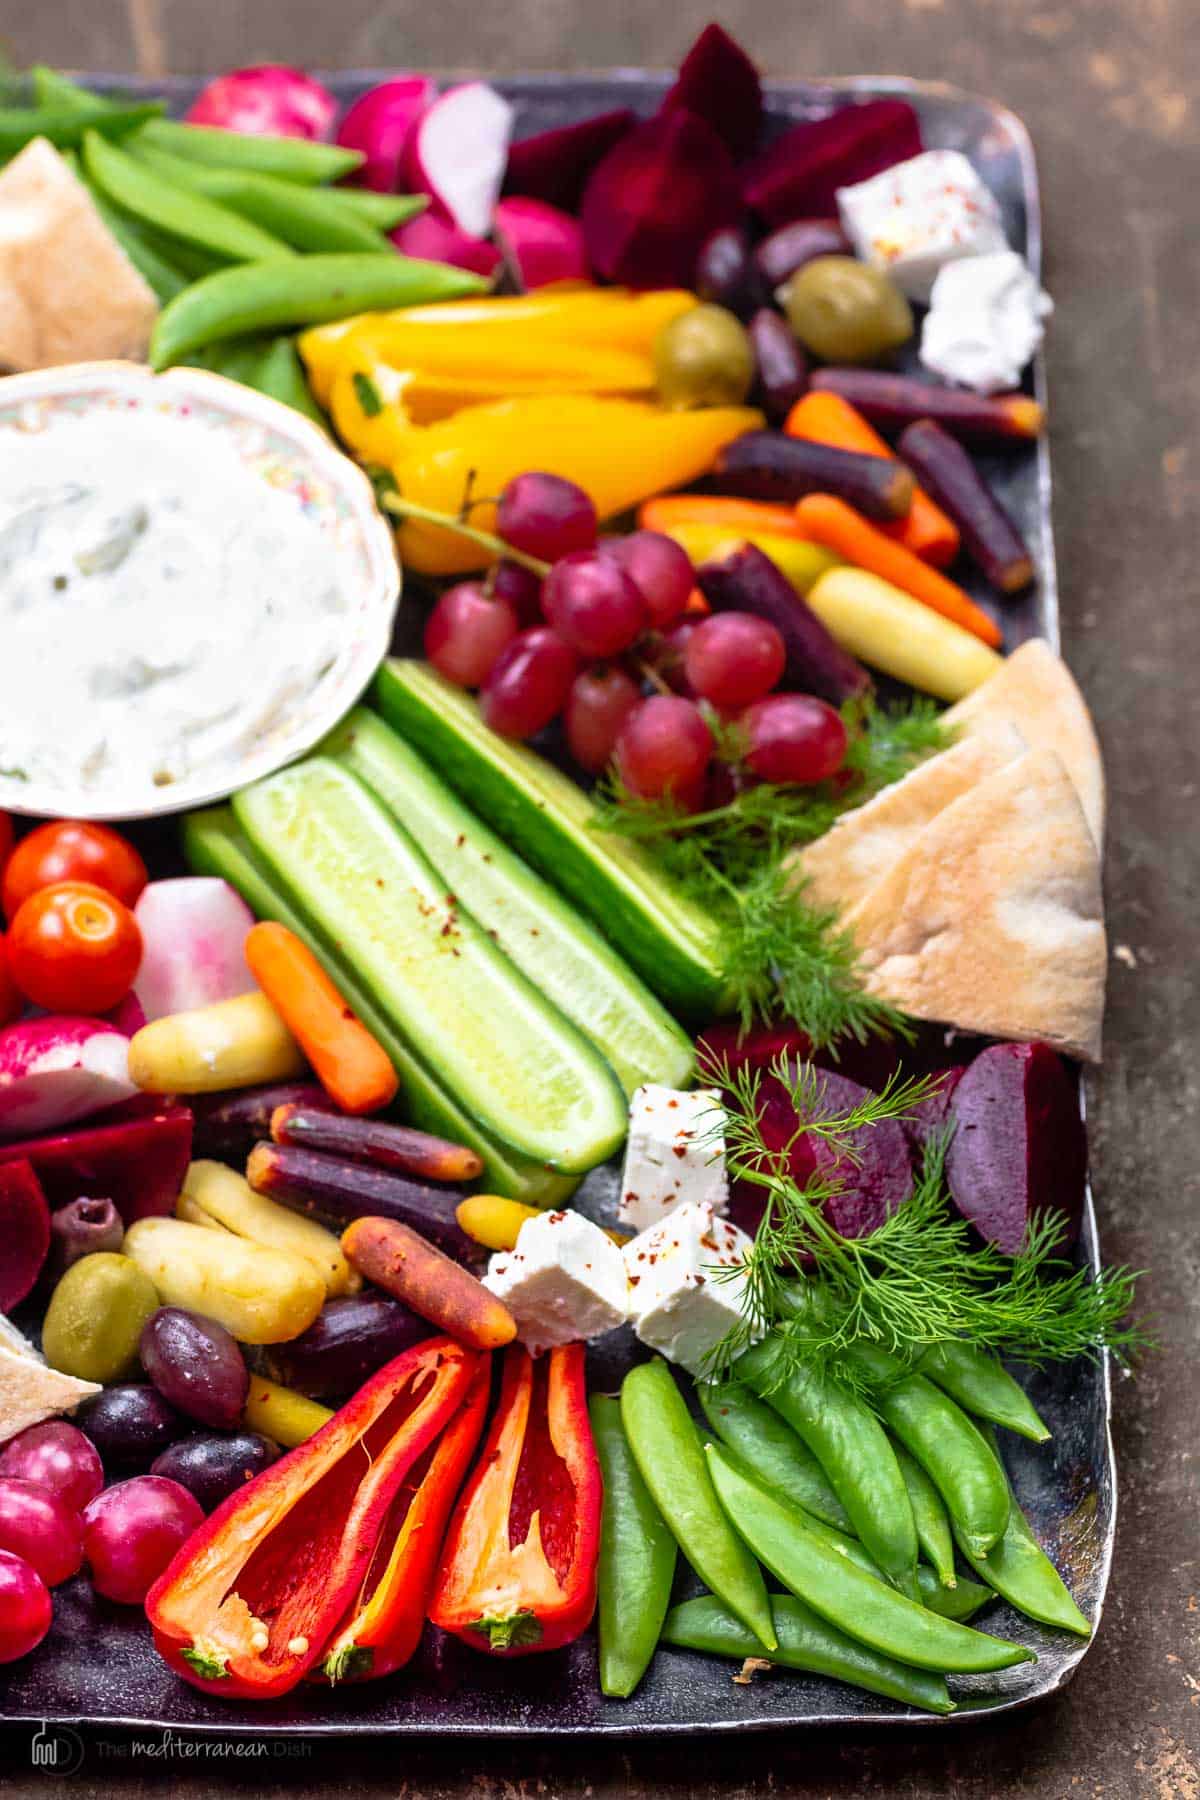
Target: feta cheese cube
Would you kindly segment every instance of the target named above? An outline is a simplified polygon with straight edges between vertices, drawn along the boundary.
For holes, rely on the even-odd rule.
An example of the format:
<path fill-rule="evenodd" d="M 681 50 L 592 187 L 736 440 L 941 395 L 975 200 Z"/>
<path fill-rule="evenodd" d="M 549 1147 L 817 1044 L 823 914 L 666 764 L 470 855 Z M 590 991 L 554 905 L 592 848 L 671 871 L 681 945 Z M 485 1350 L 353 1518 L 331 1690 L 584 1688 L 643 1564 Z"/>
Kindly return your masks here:
<path fill-rule="evenodd" d="M 514 1250 L 493 1255 L 482 1283 L 507 1305 L 517 1321 L 519 1338 L 533 1354 L 558 1345 L 599 1336 L 624 1323 L 627 1316 L 627 1282 L 621 1250 L 599 1226 L 576 1210 L 545 1212 L 523 1224 Z"/>
<path fill-rule="evenodd" d="M 1043 321 L 1053 312 L 1053 305 L 1016 251 L 1003 251 L 946 265 L 933 283 L 930 310 L 924 321 L 919 354 L 923 365 L 947 380 L 989 395 L 1013 388 L 1043 339 Z"/>
<path fill-rule="evenodd" d="M 955 260 L 1008 250 L 998 202 L 965 156 L 956 150 L 932 150 L 906 160 L 861 183 L 837 191 L 840 219 L 860 258 L 886 272 L 911 299 L 928 303 L 934 279 L 942 268 Z"/>
<path fill-rule="evenodd" d="M 648 1083 L 635 1091 L 631 1102 L 629 1132 L 618 1208 L 620 1222 L 638 1233 L 658 1223 L 678 1205 L 709 1202 L 718 1214 L 727 1210 L 728 1196 L 719 1095 L 715 1089 L 705 1088 L 687 1092 Z"/>
<path fill-rule="evenodd" d="M 710 1203 L 683 1204 L 657 1225 L 643 1232 L 624 1247 L 623 1255 L 629 1283 L 629 1314 L 639 1340 L 696 1375 L 708 1354 L 742 1317 L 746 1283 L 744 1275 L 720 1276 L 718 1269 L 735 1269 L 744 1261 L 752 1240 L 734 1224 L 718 1217 Z"/>

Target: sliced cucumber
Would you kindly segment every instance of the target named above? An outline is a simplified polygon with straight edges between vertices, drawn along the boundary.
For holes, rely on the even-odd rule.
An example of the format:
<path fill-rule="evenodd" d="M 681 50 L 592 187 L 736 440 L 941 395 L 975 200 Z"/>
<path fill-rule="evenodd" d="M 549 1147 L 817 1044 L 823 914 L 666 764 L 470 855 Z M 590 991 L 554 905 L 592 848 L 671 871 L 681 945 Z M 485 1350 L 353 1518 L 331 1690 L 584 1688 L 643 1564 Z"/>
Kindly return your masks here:
<path fill-rule="evenodd" d="M 625 1096 L 608 1066 L 577 1029 L 520 973 L 446 886 L 414 842 L 363 783 L 328 757 L 313 757 L 248 788 L 234 798 L 235 815 L 257 850 L 324 937 L 335 942 L 399 1034 L 418 1047 L 422 1061 L 490 1132 L 522 1154 L 564 1173 L 579 1173 L 607 1160 L 626 1136 Z"/>
<path fill-rule="evenodd" d="M 688 1082 L 694 1062 L 693 1046 L 684 1032 L 596 930 L 464 805 L 413 749 L 374 714 L 360 707 L 334 732 L 321 749 L 366 782 L 420 846 L 445 883 L 529 979 L 580 1028 L 605 1057 L 628 1094 L 646 1081 L 679 1088 Z"/>
<path fill-rule="evenodd" d="M 491 1137 L 425 1069 L 411 1048 L 398 1036 L 357 980 L 282 894 L 240 830 L 229 807 L 215 807 L 186 816 L 182 830 L 184 854 L 193 871 L 227 880 L 242 896 L 258 918 L 275 920 L 288 926 L 317 954 L 349 1003 L 386 1050 L 402 1079 L 399 1105 L 412 1124 L 475 1150 L 486 1164 L 481 1182 L 487 1190 L 540 1206 L 560 1205 L 571 1195 L 577 1182 L 519 1157 Z"/>
<path fill-rule="evenodd" d="M 383 664 L 376 687 L 378 704 L 386 719 L 419 750 L 485 821 L 588 916 L 659 997 L 686 1020 L 704 1022 L 720 1008 L 722 989 L 718 930 L 705 910 L 682 895 L 637 845 L 617 835 L 590 830 L 592 807 L 586 792 L 536 752 L 494 734 L 482 722 L 475 701 L 421 662 L 399 658 Z"/>

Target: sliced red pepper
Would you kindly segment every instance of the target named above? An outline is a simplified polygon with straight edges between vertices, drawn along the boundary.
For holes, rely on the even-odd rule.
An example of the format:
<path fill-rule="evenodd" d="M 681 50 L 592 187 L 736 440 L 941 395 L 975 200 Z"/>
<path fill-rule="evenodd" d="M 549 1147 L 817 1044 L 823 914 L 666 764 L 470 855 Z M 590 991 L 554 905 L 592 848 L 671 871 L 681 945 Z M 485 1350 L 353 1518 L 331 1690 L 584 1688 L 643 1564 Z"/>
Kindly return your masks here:
<path fill-rule="evenodd" d="M 490 1391 L 490 1355 L 483 1355 L 466 1398 L 439 1438 L 411 1469 L 395 1497 L 369 1569 L 347 1619 L 331 1639 L 318 1671 L 332 1683 L 379 1678 L 406 1664 L 420 1640 L 448 1517 L 477 1446 L 487 1409 Z"/>
<path fill-rule="evenodd" d="M 363 1583 L 397 1491 L 460 1408 L 480 1367 L 480 1355 L 442 1336 L 413 1347 L 384 1366 L 316 1434 L 223 1503 L 181 1548 L 147 1596 L 146 1609 L 157 1649 L 172 1669 L 197 1687 L 222 1697 L 269 1699 L 291 1690 L 315 1664 Z"/>
<path fill-rule="evenodd" d="M 583 1344 L 576 1343 L 555 1349 L 535 1361 L 517 1344 L 507 1349 L 499 1405 L 478 1464 L 452 1520 L 430 1610 L 432 1622 L 480 1651 L 509 1656 L 555 1649 L 573 1640 L 588 1626 L 595 1608 L 602 1496 L 602 1481 L 586 1407 Z"/>

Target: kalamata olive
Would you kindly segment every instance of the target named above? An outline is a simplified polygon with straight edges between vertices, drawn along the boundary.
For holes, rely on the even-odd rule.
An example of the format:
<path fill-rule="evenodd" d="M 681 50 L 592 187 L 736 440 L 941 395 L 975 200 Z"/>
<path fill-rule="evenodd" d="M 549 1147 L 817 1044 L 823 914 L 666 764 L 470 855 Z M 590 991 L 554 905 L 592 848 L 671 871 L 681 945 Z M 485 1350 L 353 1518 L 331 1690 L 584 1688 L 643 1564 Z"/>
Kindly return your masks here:
<path fill-rule="evenodd" d="M 242 1417 L 250 1378 L 240 1348 L 230 1333 L 216 1321 L 177 1307 L 162 1307 L 147 1321 L 140 1338 L 140 1355 L 145 1371 L 160 1393 L 189 1418 L 219 1429 L 232 1429 Z"/>
<path fill-rule="evenodd" d="M 231 1434 L 198 1434 L 184 1438 L 167 1448 L 151 1465 L 150 1473 L 176 1481 L 194 1496 L 206 1513 L 213 1511 L 222 1501 L 277 1460 L 281 1452 L 273 1441 L 252 1431 Z"/>
<path fill-rule="evenodd" d="M 721 226 L 707 238 L 698 255 L 695 280 L 697 292 L 703 300 L 713 302 L 728 309 L 743 319 L 768 299 L 767 288 L 754 261 L 747 235 L 740 226 Z"/>
<path fill-rule="evenodd" d="M 51 1216 L 50 1272 L 57 1278 L 82 1257 L 95 1253 L 120 1251 L 124 1233 L 124 1224 L 113 1202 L 103 1197 L 80 1197 L 57 1209 Z"/>
<path fill-rule="evenodd" d="M 852 244 L 839 223 L 831 219 L 803 219 L 794 221 L 774 231 L 760 242 L 755 252 L 756 265 L 766 284 L 772 291 L 784 283 L 795 271 L 806 263 L 822 256 L 852 254 Z"/>
<path fill-rule="evenodd" d="M 429 1325 L 397 1300 L 370 1287 L 358 1295 L 329 1301 L 309 1328 L 291 1341 L 271 1346 L 265 1354 L 265 1372 L 275 1381 L 315 1399 L 348 1394 L 395 1356 L 429 1336 Z"/>
<path fill-rule="evenodd" d="M 747 325 L 757 364 L 755 390 L 764 410 L 773 422 L 783 422 L 807 386 L 807 360 L 788 324 L 772 307 L 762 307 L 754 315 Z"/>
<path fill-rule="evenodd" d="M 144 1466 L 185 1431 L 185 1421 L 156 1389 L 146 1384 L 124 1383 L 110 1387 L 85 1405 L 76 1416 L 76 1422 L 95 1446 L 107 1466 L 121 1468 Z"/>
<path fill-rule="evenodd" d="M 734 315 L 722 307 L 705 303 L 680 314 L 661 328 L 655 341 L 653 356 L 656 382 L 663 404 L 673 409 L 740 404 L 747 397 L 754 373 L 754 354 L 746 331 Z"/>
<path fill-rule="evenodd" d="M 793 275 L 780 292 L 780 299 L 794 334 L 807 349 L 827 362 L 856 364 L 874 361 L 909 341 L 915 329 L 910 304 L 897 286 L 884 273 L 851 257 L 824 256 L 807 263 Z"/>

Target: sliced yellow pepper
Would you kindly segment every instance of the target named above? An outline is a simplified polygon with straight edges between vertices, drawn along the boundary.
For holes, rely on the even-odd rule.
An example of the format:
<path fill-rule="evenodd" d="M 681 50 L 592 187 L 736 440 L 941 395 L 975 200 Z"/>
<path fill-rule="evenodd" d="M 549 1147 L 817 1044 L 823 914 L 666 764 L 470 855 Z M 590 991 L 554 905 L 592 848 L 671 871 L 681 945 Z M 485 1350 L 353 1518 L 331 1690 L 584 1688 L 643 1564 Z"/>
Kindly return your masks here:
<path fill-rule="evenodd" d="M 412 378 L 379 361 L 365 343 L 357 347 L 341 371 L 334 376 L 325 403 L 339 437 L 362 463 L 389 468 L 400 455 L 413 425 L 406 394 Z"/>
<path fill-rule="evenodd" d="M 814 583 L 828 570 L 840 566 L 843 560 L 840 556 L 814 543 L 773 533 L 736 530 L 727 525 L 693 522 L 681 522 L 667 525 L 663 531 L 681 545 L 695 566 L 717 555 L 728 546 L 741 542 L 750 542 L 772 560 L 799 594 L 806 597 Z"/>

